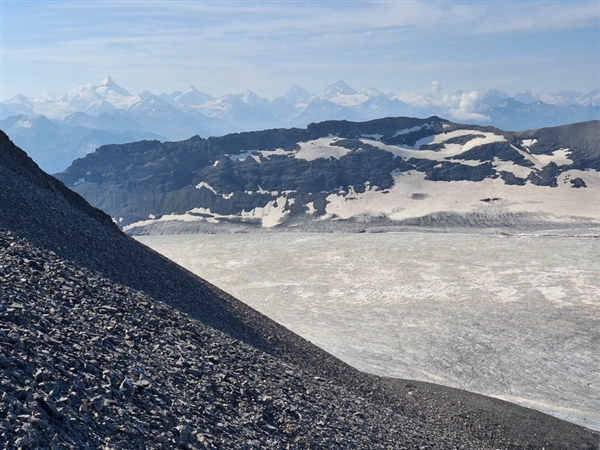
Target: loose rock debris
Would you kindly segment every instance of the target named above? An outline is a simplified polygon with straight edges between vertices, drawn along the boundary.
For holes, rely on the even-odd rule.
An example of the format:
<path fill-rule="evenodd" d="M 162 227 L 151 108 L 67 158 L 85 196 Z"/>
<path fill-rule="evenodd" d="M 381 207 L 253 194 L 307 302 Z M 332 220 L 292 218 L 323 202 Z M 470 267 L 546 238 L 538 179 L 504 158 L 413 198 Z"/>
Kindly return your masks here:
<path fill-rule="evenodd" d="M 328 380 L 306 374 L 197 322 L 169 306 L 82 269 L 3 230 L 0 234 L 0 343 L 3 355 L 0 360 L 0 386 L 2 393 L 0 412 L 0 440 L 11 448 L 101 448 L 161 448 L 170 447 L 197 448 L 401 448 L 403 443 L 428 448 L 433 437 L 390 409 L 356 396 Z M 445 449 L 463 445 L 459 435 L 436 436 Z M 466 448 L 484 448 L 485 444 L 472 442 Z"/>

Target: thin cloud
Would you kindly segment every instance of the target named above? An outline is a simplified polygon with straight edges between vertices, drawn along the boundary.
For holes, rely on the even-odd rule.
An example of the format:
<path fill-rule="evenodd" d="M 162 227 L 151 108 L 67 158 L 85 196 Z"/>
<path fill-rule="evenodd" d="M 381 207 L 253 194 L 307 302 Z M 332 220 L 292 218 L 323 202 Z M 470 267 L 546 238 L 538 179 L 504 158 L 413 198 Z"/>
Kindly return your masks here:
<path fill-rule="evenodd" d="M 292 82 L 280 78 L 284 75 L 299 83 L 319 77 L 325 85 L 330 79 L 363 80 L 367 86 L 378 84 L 378 79 L 386 80 L 388 88 L 395 77 L 400 91 L 402 82 L 430 71 L 429 80 L 451 70 L 455 79 L 461 69 L 476 69 L 479 80 L 491 76 L 494 65 L 502 72 L 518 66 L 510 60 L 520 60 L 529 67 L 535 59 L 546 71 L 563 56 L 550 50 L 542 54 L 532 47 L 525 53 L 514 45 L 488 50 L 485 38 L 501 42 L 520 34 L 532 36 L 597 26 L 599 13 L 596 2 L 434 2 L 417 1 L 395 2 L 191 2 L 85 1 L 39 3 L 24 9 L 16 3 L 5 3 L 4 20 L 4 36 L 5 80 L 11 77 L 18 83 L 21 63 L 29 68 L 38 65 L 40 74 L 48 64 L 68 64 L 70 72 L 121 75 L 130 80 L 143 79 L 165 85 L 164 75 L 171 76 L 173 85 L 180 79 L 192 78 L 217 80 L 210 90 L 233 91 L 248 86 L 257 88 L 288 85 Z M 597 59 L 597 42 L 584 42 L 593 61 Z M 507 61 L 505 68 L 499 63 L 503 58 Z"/>
<path fill-rule="evenodd" d="M 115 2 L 51 3 L 52 8 L 61 10 L 64 14 L 97 15 L 106 17 L 117 23 L 127 22 L 135 31 L 138 21 L 127 19 L 134 16 L 154 25 L 176 23 L 186 28 L 218 30 L 221 36 L 233 33 L 254 36 L 304 35 L 340 33 L 350 34 L 371 30 L 393 29 L 410 27 L 414 30 L 451 29 L 454 34 L 525 32 L 538 32 L 577 28 L 597 24 L 600 14 L 597 2 L 432 2 L 416 1 L 394 2 L 311 2 L 307 3 L 287 2 L 276 3 L 268 2 L 124 2 Z M 105 24 L 97 21 L 99 27 Z"/>

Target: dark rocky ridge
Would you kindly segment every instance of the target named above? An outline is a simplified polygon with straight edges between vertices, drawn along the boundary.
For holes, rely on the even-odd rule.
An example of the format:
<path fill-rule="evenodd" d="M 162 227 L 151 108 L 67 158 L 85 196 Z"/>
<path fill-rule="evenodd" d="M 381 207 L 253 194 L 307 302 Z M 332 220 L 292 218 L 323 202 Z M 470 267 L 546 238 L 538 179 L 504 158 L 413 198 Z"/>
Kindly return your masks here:
<path fill-rule="evenodd" d="M 196 208 L 205 208 L 214 217 L 229 223 L 236 221 L 245 228 L 260 227 L 260 220 L 245 219 L 244 214 L 283 201 L 287 224 L 297 224 L 324 214 L 327 196 L 337 192 L 343 195 L 351 189 L 360 194 L 372 186 L 383 192 L 395 185 L 394 173 L 423 172 L 426 180 L 441 182 L 498 179 L 509 185 L 535 184 L 539 186 L 556 187 L 558 178 L 564 171 L 600 169 L 600 122 L 589 122 L 518 133 L 503 131 L 490 127 L 456 124 L 434 116 L 426 119 L 404 117 L 380 119 L 366 122 L 329 121 L 310 125 L 305 129 L 278 129 L 235 134 L 207 139 L 196 137 L 180 142 L 145 141 L 132 144 L 105 146 L 75 162 L 57 177 L 117 220 L 121 226 L 169 214 L 181 215 Z M 447 145 L 464 145 L 475 139 L 482 139 L 457 155 L 435 159 L 398 155 L 365 141 L 368 136 L 377 136 L 380 144 L 411 147 L 424 138 L 417 150 L 439 152 Z M 331 146 L 350 150 L 338 158 L 302 159 L 293 155 L 303 143 L 326 137 L 336 137 Z M 531 159 L 537 155 L 551 155 L 559 149 L 568 149 L 572 164 L 560 165 L 552 162 L 536 167 Z M 530 175 L 520 176 L 496 167 L 496 160 L 510 163 Z M 463 130 L 469 134 L 453 137 L 442 143 L 433 140 L 442 133 Z M 482 133 L 490 133 L 503 140 L 486 142 Z M 276 149 L 284 151 L 265 157 L 255 151 L 271 151 Z M 530 147 L 522 145 L 524 140 L 537 140 Z M 200 183 L 207 183 L 212 189 L 196 188 Z"/>
<path fill-rule="evenodd" d="M 536 144 L 531 147 L 531 152 L 535 154 L 545 154 L 559 148 L 570 148 L 575 150 L 574 155 L 572 168 L 584 170 L 587 168 L 600 170 L 600 121 L 591 121 L 556 127 L 544 128 L 522 132 L 510 133 L 516 140 L 531 139 L 537 139 Z"/>
<path fill-rule="evenodd" d="M 599 448 L 600 434 L 521 407 L 461 391 L 410 381 L 383 379 L 358 372 L 217 289 L 120 233 L 107 217 L 40 170 L 4 134 L 0 134 L 0 325 L 2 403 L 0 411 L 0 433 L 7 448 L 71 448 L 109 446 L 116 448 L 410 448 Z"/>

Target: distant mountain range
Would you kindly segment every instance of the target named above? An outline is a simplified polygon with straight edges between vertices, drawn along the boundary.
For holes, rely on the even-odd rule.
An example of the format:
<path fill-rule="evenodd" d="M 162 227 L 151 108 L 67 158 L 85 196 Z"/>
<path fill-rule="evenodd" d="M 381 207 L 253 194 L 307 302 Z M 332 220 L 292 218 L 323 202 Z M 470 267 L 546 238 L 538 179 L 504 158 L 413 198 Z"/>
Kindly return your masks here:
<path fill-rule="evenodd" d="M 457 124 L 434 116 L 426 119 L 399 117 L 362 122 L 328 121 L 309 125 L 306 129 L 278 129 L 233 134 L 205 139 L 198 137 L 179 142 L 144 141 L 130 144 L 105 146 L 75 162 L 57 177 L 91 203 L 109 213 L 123 229 L 133 234 L 256 231 L 282 228 L 315 231 L 347 230 L 352 231 L 387 230 L 405 226 L 466 227 L 531 230 L 555 228 L 600 229 L 600 120 L 523 132 L 509 132 L 490 127 Z"/>
<path fill-rule="evenodd" d="M 396 116 L 428 117 L 434 115 L 472 124 L 490 125 L 509 130 L 523 130 L 600 119 L 600 88 L 587 93 L 569 91 L 535 94 L 523 91 L 511 97 L 505 92 L 493 89 L 484 94 L 459 92 L 451 95 L 444 94 L 436 84 L 429 95 L 384 93 L 373 87 L 360 93 L 340 80 L 326 88 L 319 96 L 295 85 L 284 95 L 271 100 L 263 98 L 249 90 L 239 94 L 230 94 L 217 98 L 191 87 L 184 91 L 155 95 L 148 91 L 134 96 L 107 76 L 98 86 L 86 84 L 61 95 L 44 94 L 39 99 L 18 95 L 1 104 L 0 127 L 46 171 L 53 173 L 63 170 L 75 159 L 83 156 L 103 144 L 131 142 L 146 139 L 166 141 L 187 139 L 192 136 L 220 136 L 229 133 L 287 127 L 305 127 L 309 124 L 329 120 L 361 121 Z"/>

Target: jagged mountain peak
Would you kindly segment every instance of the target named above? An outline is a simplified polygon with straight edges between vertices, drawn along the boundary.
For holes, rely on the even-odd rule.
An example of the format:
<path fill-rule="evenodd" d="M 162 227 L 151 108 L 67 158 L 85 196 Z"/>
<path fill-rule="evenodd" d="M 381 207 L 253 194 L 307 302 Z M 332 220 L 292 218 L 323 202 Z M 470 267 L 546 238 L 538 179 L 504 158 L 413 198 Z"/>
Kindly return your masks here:
<path fill-rule="evenodd" d="M 321 97 L 328 98 L 335 97 L 339 95 L 354 95 L 358 93 L 356 90 L 351 87 L 343 80 L 340 80 L 335 83 L 327 87 L 323 92 Z"/>
<path fill-rule="evenodd" d="M 16 94 L 16 95 L 9 99 L 4 103 L 9 104 L 17 103 L 26 104 L 30 105 L 32 103 L 31 101 L 32 99 L 22 94 Z"/>
<path fill-rule="evenodd" d="M 493 88 L 486 91 L 482 98 L 486 98 L 503 99 L 510 97 L 508 93 L 502 90 L 494 88 Z"/>
<path fill-rule="evenodd" d="M 294 84 L 286 93 L 283 98 L 293 103 L 307 103 L 314 96 L 309 92 L 303 88 L 298 85 Z"/>
<path fill-rule="evenodd" d="M 513 97 L 513 99 L 525 104 L 529 104 L 534 103 L 538 101 L 538 98 L 534 95 L 528 90 L 524 90 L 516 93 Z"/>
<path fill-rule="evenodd" d="M 146 90 L 139 94 L 140 99 L 143 100 L 144 100 L 150 97 L 154 97 L 156 95 L 151 92 L 152 91 Z"/>
<path fill-rule="evenodd" d="M 239 98 L 244 101 L 246 102 L 253 98 L 258 97 L 258 95 L 254 93 L 254 92 L 247 88 L 240 94 L 239 93 Z"/>
<path fill-rule="evenodd" d="M 199 90 L 191 84 L 187 89 L 182 92 L 175 91 L 170 97 L 178 104 L 186 106 L 199 106 L 205 103 L 214 99 L 214 97 Z"/>
<path fill-rule="evenodd" d="M 247 103 L 250 101 L 261 98 L 261 97 L 256 94 L 256 93 L 249 89 L 245 89 L 242 93 L 237 96 L 243 101 Z"/>
<path fill-rule="evenodd" d="M 166 117 L 177 112 L 182 113 L 174 106 L 153 94 L 150 94 L 146 96 L 139 102 L 131 106 L 129 112 L 135 116 L 141 116 L 139 115 L 154 117 L 157 115 L 166 115 Z"/>
<path fill-rule="evenodd" d="M 181 95 L 193 93 L 197 94 L 198 93 L 203 93 L 191 84 L 188 88 L 181 93 L 179 94 Z"/>
<path fill-rule="evenodd" d="M 381 91 L 375 87 L 370 87 L 364 92 L 367 96 L 372 97 L 376 97 L 385 96 L 385 94 Z"/>
<path fill-rule="evenodd" d="M 141 113 L 142 111 L 149 112 L 156 112 L 160 110 L 176 111 L 177 109 L 172 105 L 166 102 L 157 96 L 151 93 L 149 93 L 139 102 L 135 104 L 131 107 L 129 111 L 133 113 Z"/>
<path fill-rule="evenodd" d="M 99 85 L 100 86 L 110 86 L 111 84 L 115 84 L 114 80 L 109 76 L 106 76 L 101 82 Z"/>
<path fill-rule="evenodd" d="M 162 93 L 157 97 L 174 108 L 167 120 L 141 124 L 138 117 L 129 117 L 127 123 L 134 127 L 125 131 L 145 134 L 136 134 L 137 138 L 155 139 L 157 135 L 177 140 L 185 139 L 194 134 L 205 136 L 286 126 L 304 127 L 311 123 L 333 119 L 368 120 L 392 116 L 409 116 L 424 117 L 436 115 L 513 130 L 523 130 L 586 121 L 600 118 L 600 93 L 593 91 L 578 98 L 574 104 L 558 103 L 550 98 L 547 103 L 539 95 L 525 94 L 499 100 L 490 99 L 490 94 L 499 91 L 491 90 L 486 96 L 468 97 L 464 103 L 461 98 L 471 94 L 428 96 L 409 94 L 382 93 L 374 87 L 358 93 L 342 79 L 327 87 L 324 93 L 316 96 L 296 84 L 283 96 L 270 100 L 261 97 L 250 90 L 236 94 L 229 94 L 216 98 L 199 90 L 193 85 L 170 94 Z M 99 84 L 85 84 L 60 95 L 50 95 L 34 98 L 18 95 L 2 104 L 0 119 L 4 121 L 12 116 L 23 114 L 29 117 L 44 115 L 55 121 L 56 130 L 51 139 L 37 136 L 38 141 L 50 146 L 43 151 L 48 161 L 57 158 L 74 145 L 81 149 L 78 154 L 93 150 L 93 144 L 86 144 L 74 130 L 57 128 L 64 126 L 59 122 L 74 112 L 80 111 L 96 117 L 104 113 L 116 115 L 130 114 L 133 106 L 154 95 L 148 91 L 132 96 L 108 75 Z M 29 146 L 23 135 L 15 135 L 18 145 Z M 45 169 L 55 171 L 47 166 L 45 160 L 37 160 Z"/>
<path fill-rule="evenodd" d="M 125 89 L 116 83 L 110 76 L 106 76 L 102 81 L 98 87 L 97 86 L 96 92 L 100 94 L 104 93 L 108 93 L 110 91 L 122 96 L 131 96 L 131 94 Z"/>
<path fill-rule="evenodd" d="M 268 108 L 269 102 L 267 99 L 261 97 L 254 92 L 249 89 L 247 89 L 242 93 L 235 96 L 245 104 L 249 106 L 254 107 L 261 109 L 265 109 Z"/>

